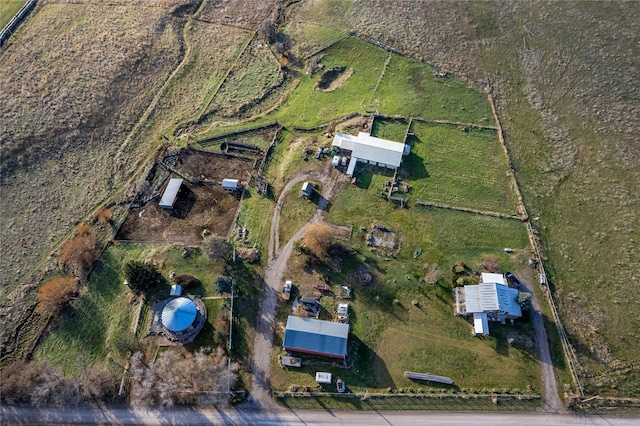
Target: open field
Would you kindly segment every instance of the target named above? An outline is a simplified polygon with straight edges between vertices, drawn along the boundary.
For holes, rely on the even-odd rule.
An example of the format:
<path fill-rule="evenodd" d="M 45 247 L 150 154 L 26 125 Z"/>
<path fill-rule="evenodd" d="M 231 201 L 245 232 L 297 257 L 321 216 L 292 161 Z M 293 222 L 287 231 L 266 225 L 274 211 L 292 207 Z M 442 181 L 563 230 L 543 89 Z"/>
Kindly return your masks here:
<path fill-rule="evenodd" d="M 416 135 L 407 140 L 413 150 L 400 167 L 399 176 L 405 179 L 411 184 L 412 188 L 405 198 L 412 201 L 422 200 L 436 202 L 458 207 L 463 207 L 506 214 L 516 214 L 517 200 L 508 172 L 508 165 L 495 131 L 491 130 L 464 130 L 452 125 L 435 125 L 414 121 L 411 129 Z"/>

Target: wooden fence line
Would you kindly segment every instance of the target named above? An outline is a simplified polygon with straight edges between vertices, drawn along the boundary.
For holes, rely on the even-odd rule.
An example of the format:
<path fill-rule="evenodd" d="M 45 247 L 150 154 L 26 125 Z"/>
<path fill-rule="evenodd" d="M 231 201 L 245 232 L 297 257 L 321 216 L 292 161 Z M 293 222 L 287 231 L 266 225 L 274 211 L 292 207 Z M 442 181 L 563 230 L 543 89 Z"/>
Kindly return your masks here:
<path fill-rule="evenodd" d="M 0 48 L 4 43 L 13 33 L 22 21 L 28 14 L 32 9 L 35 6 L 36 0 L 29 0 L 13 17 L 5 26 L 0 33 Z"/>

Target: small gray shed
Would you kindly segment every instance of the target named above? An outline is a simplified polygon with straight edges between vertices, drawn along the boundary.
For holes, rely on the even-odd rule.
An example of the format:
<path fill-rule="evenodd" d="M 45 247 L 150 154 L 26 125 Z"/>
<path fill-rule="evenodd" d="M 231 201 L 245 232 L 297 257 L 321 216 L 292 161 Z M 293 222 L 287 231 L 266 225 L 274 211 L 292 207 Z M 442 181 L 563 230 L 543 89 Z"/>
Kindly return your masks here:
<path fill-rule="evenodd" d="M 174 205 L 183 182 L 183 179 L 177 178 L 171 178 L 165 190 L 159 203 L 159 207 L 165 209 L 173 209 Z"/>

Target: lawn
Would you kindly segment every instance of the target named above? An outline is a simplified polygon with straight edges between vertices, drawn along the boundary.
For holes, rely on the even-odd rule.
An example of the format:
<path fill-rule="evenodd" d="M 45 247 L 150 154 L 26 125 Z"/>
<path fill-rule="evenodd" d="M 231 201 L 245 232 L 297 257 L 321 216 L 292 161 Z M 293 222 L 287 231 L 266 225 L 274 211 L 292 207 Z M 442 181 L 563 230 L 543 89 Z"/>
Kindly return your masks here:
<path fill-rule="evenodd" d="M 313 216 L 316 211 L 322 189 L 321 182 L 310 180 L 314 186 L 314 194 L 307 200 L 300 197 L 300 193 L 303 183 L 296 184 L 286 197 L 282 206 L 280 223 L 279 227 L 280 235 L 280 245 L 284 246 L 289 239 Z"/>
<path fill-rule="evenodd" d="M 122 266 L 128 261 L 139 258 L 143 247 L 132 245 L 112 245 L 104 254 L 92 275 L 87 286 L 81 293 L 80 297 L 72 303 L 71 307 L 64 310 L 60 320 L 60 325 L 49 333 L 39 344 L 34 353 L 33 358 L 38 361 L 48 361 L 55 365 L 60 366 L 66 374 L 77 373 L 81 365 L 79 359 L 89 360 L 90 364 L 105 362 L 109 354 L 108 341 L 115 334 L 130 330 L 137 306 L 132 304 L 132 295 L 127 286 L 123 284 Z"/>
<path fill-rule="evenodd" d="M 0 3 L 0 29 L 4 28 L 9 22 L 13 17 L 22 7 L 28 0 L 5 0 Z"/>
<path fill-rule="evenodd" d="M 411 153 L 402 164 L 399 175 L 408 180 L 412 187 L 406 198 L 414 202 L 420 200 L 446 204 L 450 206 L 497 212 L 510 215 L 516 213 L 517 198 L 508 174 L 508 164 L 494 130 L 463 130 L 453 125 L 440 125 L 414 121 L 411 130 L 416 134 L 407 141 L 411 146 Z"/>
<path fill-rule="evenodd" d="M 357 111 L 364 112 L 368 107 L 369 94 L 375 87 L 383 68 L 385 57 L 385 51 L 355 38 L 347 38 L 340 41 L 324 52 L 322 61 L 325 70 L 338 66 L 343 66 L 353 69 L 353 74 L 343 85 L 331 92 L 325 92 L 318 90 L 315 86 L 322 71 L 310 76 L 302 76 L 300 84 L 282 106 L 273 115 L 286 126 L 294 125 L 301 126 L 315 126 Z"/>
<path fill-rule="evenodd" d="M 382 113 L 419 117 L 429 120 L 437 119 L 488 125 L 493 125 L 490 107 L 483 92 L 464 83 L 454 76 L 443 78 L 434 77 L 434 68 L 419 61 L 401 55 L 393 54 L 382 79 L 373 97 L 376 108 Z"/>
<path fill-rule="evenodd" d="M 342 258 L 338 264 L 327 270 L 304 271 L 300 257 L 293 257 L 288 273 L 297 277 L 297 284 L 305 289 L 315 273 L 327 276 L 333 287 L 347 282 L 350 273 L 362 267 L 370 268 L 376 277 L 376 286 L 354 288 L 354 297 L 349 301 L 351 309 L 350 366 L 345 369 L 325 360 L 317 359 L 301 369 L 284 370 L 278 367 L 275 357 L 272 384 L 281 391 L 291 384 L 314 386 L 313 372 L 320 370 L 332 372 L 345 380 L 354 391 L 393 389 L 421 386 L 404 378 L 403 372 L 409 370 L 448 376 L 455 380 L 456 388 L 525 388 L 530 386 L 537 391 L 541 390 L 536 361 L 530 342 L 532 331 L 528 322 L 509 326 L 491 325 L 492 335 L 484 339 L 472 337 L 470 321 L 454 316 L 451 266 L 460 260 L 472 268 L 480 268 L 479 263 L 487 255 L 493 256 L 503 271 L 523 268 L 526 263 L 529 243 L 524 225 L 520 222 L 460 212 L 420 207 L 401 209 L 383 200 L 367 189 L 349 185 L 335 199 L 328 217 L 331 222 L 352 225 L 354 230 L 350 243 L 357 253 Z M 396 233 L 400 248 L 393 257 L 385 257 L 370 249 L 365 242 L 365 236 L 373 224 L 381 224 Z M 323 298 L 321 318 L 331 319 L 335 303 L 330 297 Z M 424 275 L 433 267 L 440 269 L 441 278 L 438 284 L 425 284 Z M 504 247 L 512 247 L 516 253 L 510 256 L 502 251 Z M 287 313 L 285 309 L 280 311 L 279 320 L 284 321 Z M 516 339 L 511 347 L 507 341 L 510 336 Z"/>
<path fill-rule="evenodd" d="M 378 138 L 399 142 L 404 142 L 406 131 L 407 133 L 408 122 L 404 120 L 395 120 L 377 117 L 373 121 L 371 132 L 371 135 Z"/>

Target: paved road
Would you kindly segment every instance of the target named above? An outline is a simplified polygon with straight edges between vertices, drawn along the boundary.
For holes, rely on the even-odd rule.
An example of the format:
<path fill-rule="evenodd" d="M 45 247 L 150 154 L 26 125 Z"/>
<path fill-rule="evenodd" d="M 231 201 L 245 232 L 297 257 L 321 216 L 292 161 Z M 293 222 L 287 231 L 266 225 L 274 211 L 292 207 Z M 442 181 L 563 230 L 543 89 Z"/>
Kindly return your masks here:
<path fill-rule="evenodd" d="M 449 413 L 427 412 L 326 411 L 318 410 L 290 410 L 280 409 L 268 412 L 247 409 L 201 410 L 175 407 L 169 410 L 156 410 L 144 408 L 115 407 L 89 408 L 39 408 L 1 405 L 0 410 L 0 424 L 45 425 L 65 424 L 172 425 L 360 425 L 368 426 L 387 425 L 423 425 L 427 424 L 452 425 L 498 426 L 503 425 L 547 425 L 551 426 L 596 425 L 634 426 L 640 424 L 640 417 L 616 417 L 560 415 L 537 413 Z"/>
<path fill-rule="evenodd" d="M 312 223 L 322 220 L 322 212 L 328 208 L 329 202 L 345 178 L 333 170 L 327 162 L 327 168 L 321 172 L 314 171 L 299 174 L 289 181 L 278 198 L 272 219 L 268 254 L 269 262 L 265 271 L 265 287 L 262 293 L 259 308 L 254 346 L 252 387 L 248 401 L 244 404 L 253 409 L 261 409 L 272 414 L 278 407 L 271 397 L 269 384 L 270 370 L 270 358 L 273 341 L 273 334 L 275 323 L 275 315 L 279 296 L 283 283 L 283 276 L 295 242 L 302 238 L 307 226 Z M 286 196 L 296 184 L 309 179 L 316 179 L 321 181 L 323 185 L 321 197 L 316 213 L 283 247 L 279 249 L 279 225 L 281 209 Z"/>

